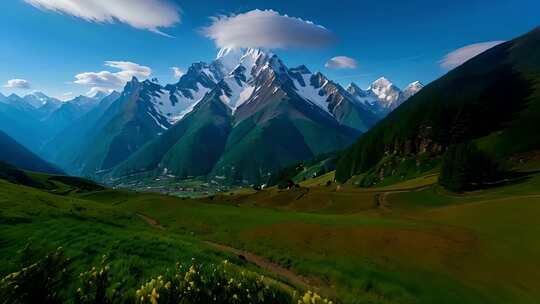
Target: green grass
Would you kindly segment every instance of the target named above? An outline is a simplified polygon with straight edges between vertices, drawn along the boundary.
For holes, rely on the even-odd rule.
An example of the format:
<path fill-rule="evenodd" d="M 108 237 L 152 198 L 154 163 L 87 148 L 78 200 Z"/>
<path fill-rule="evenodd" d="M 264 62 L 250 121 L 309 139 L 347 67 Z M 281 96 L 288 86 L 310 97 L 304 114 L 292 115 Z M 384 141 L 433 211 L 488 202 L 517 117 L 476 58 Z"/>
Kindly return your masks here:
<path fill-rule="evenodd" d="M 538 219 L 540 212 L 540 174 L 512 185 L 457 195 L 442 190 L 434 185 L 437 175 L 430 175 L 385 187 L 362 189 L 351 186 L 320 186 L 316 183 L 289 190 L 240 191 L 198 199 L 190 199 L 147 193 L 138 193 L 116 190 L 86 191 L 62 191 L 61 195 L 0 181 L 0 275 L 14 270 L 16 251 L 29 242 L 52 249 L 61 244 L 74 259 L 79 269 L 96 263 L 103 253 L 109 255 L 117 269 L 116 275 L 134 285 L 161 272 L 177 260 L 184 261 L 193 258 L 206 262 L 216 262 L 226 255 L 205 244 L 205 240 L 225 244 L 261 255 L 304 276 L 325 295 L 338 298 L 344 303 L 535 303 L 540 297 L 540 278 L 538 274 L 540 250 Z M 138 217 L 139 212 L 155 219 L 166 229 L 160 230 L 152 227 Z M 385 193 L 390 210 L 380 210 L 375 202 Z M 231 257 L 233 261 L 252 269 L 256 266 L 245 264 L 237 257 Z"/>

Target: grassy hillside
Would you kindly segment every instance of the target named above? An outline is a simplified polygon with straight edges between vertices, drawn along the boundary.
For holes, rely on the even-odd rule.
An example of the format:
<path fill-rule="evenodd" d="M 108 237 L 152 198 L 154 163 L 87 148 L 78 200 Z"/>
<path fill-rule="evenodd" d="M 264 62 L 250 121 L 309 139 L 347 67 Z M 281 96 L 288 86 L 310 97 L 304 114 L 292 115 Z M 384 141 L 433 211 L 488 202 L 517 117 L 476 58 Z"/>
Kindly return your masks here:
<path fill-rule="evenodd" d="M 309 108 L 305 102 L 289 97 L 284 94 L 276 94 L 256 111 L 246 116 L 238 115 L 227 141 L 224 152 L 212 171 L 211 176 L 224 177 L 233 181 L 247 181 L 251 183 L 267 183 L 272 173 L 287 166 L 295 164 L 319 154 L 328 153 L 347 146 L 356 139 L 359 133 L 351 128 L 339 125 L 324 114 Z M 321 138 L 326 138 L 322 142 Z"/>
<path fill-rule="evenodd" d="M 179 198 L 148 193 L 138 193 L 98 188 L 84 189 L 64 180 L 53 180 L 56 188 L 40 189 L 0 180 L 0 259 L 0 276 L 17 270 L 17 252 L 29 242 L 39 248 L 64 247 L 67 255 L 73 257 L 73 267 L 80 272 L 98 263 L 104 253 L 110 258 L 113 278 L 122 282 L 122 292 L 128 293 L 150 278 L 162 273 L 177 261 L 189 261 L 193 258 L 203 263 L 218 263 L 225 258 L 242 267 L 274 277 L 283 282 L 292 282 L 273 268 L 261 269 L 239 257 L 207 242 L 223 244 L 254 254 L 290 271 L 322 294 L 338 299 L 344 303 L 536 303 L 540 295 L 540 278 L 535 270 L 539 267 L 540 243 L 538 239 L 537 216 L 540 212 L 540 177 L 533 167 L 521 166 L 530 176 L 507 186 L 457 195 L 449 193 L 434 185 L 437 177 L 432 175 L 385 187 L 362 189 L 350 186 L 313 182 L 291 190 L 268 189 L 263 191 L 248 190 L 196 199 Z M 47 175 L 29 175 L 36 181 L 51 180 Z"/>
<path fill-rule="evenodd" d="M 49 173 L 58 174 L 62 172 L 51 164 L 43 160 L 0 130 L 0 146 L 2 150 L 0 153 L 0 161 L 28 170 Z"/>
<path fill-rule="evenodd" d="M 512 154 L 540 149 L 540 139 L 537 135 L 540 130 L 537 123 L 540 115 L 540 27 L 523 36 L 495 47 L 472 59 L 427 86 L 380 122 L 372 129 L 361 137 L 343 156 L 338 164 L 336 175 L 338 180 L 344 182 L 354 175 L 365 173 L 381 163 L 384 157 L 393 154 L 402 157 L 416 156 L 422 154 L 433 156 L 440 155 L 448 145 L 469 140 L 481 140 L 485 149 L 499 157 L 506 157 Z"/>
<path fill-rule="evenodd" d="M 287 278 L 276 275 L 247 262 L 236 254 L 204 242 L 192 233 L 172 233 L 161 230 L 161 226 L 130 208 L 125 209 L 124 203 L 131 204 L 127 201 L 150 198 L 162 202 L 170 201 L 170 197 L 155 195 L 145 196 L 133 193 L 107 190 L 83 179 L 26 173 L 12 167 L 0 167 L 0 260 L 0 302 L 5 303 L 17 303 L 22 299 L 16 298 L 26 291 L 32 294 L 41 292 L 40 277 L 23 279 L 35 270 L 34 265 L 39 265 L 39 259 L 52 263 L 49 257 L 61 251 L 71 260 L 65 260 L 64 272 L 69 276 L 58 289 L 49 289 L 49 296 L 55 291 L 62 302 L 73 302 L 80 292 L 75 290 L 82 287 L 85 293 L 89 288 L 81 278 L 87 276 L 96 285 L 96 273 L 92 276 L 95 266 L 106 272 L 105 284 L 109 284 L 108 296 L 113 287 L 117 291 L 116 302 L 121 303 L 132 303 L 138 298 L 135 291 L 143 284 L 159 276 L 170 280 L 171 269 L 178 269 L 182 265 L 191 265 L 201 270 L 200 274 L 189 274 L 204 294 L 210 292 L 220 292 L 222 297 L 235 297 L 246 298 L 251 294 L 238 286 L 219 286 L 221 276 L 230 277 L 247 288 L 266 304 L 276 300 L 283 303 L 295 303 L 304 293 L 306 285 L 289 284 Z M 44 268 L 50 280 L 54 275 L 53 263 Z M 100 265 L 102 257 L 106 257 L 107 269 Z M 163 285 L 158 290 L 162 297 L 166 295 Z M 22 181 L 20 175 L 26 175 Z"/>

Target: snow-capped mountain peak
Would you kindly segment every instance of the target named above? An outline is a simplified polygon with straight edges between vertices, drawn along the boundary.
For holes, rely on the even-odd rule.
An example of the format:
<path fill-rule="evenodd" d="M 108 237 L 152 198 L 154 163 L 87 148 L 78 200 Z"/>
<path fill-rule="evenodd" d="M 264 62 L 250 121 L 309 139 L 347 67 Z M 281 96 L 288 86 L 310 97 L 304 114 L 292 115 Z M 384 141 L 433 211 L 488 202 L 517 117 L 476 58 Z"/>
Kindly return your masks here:
<path fill-rule="evenodd" d="M 393 83 L 385 77 L 383 76 L 374 81 L 371 85 L 372 88 L 379 87 L 388 87 L 393 85 Z"/>
<path fill-rule="evenodd" d="M 216 57 L 216 61 L 219 61 L 227 70 L 231 71 L 237 66 L 240 59 L 243 55 L 243 53 L 241 49 L 235 48 L 221 48 L 218 53 Z"/>
<path fill-rule="evenodd" d="M 346 90 L 350 93 L 354 95 L 363 95 L 367 93 L 367 91 L 362 90 L 356 83 L 352 82 L 347 86 Z"/>
<path fill-rule="evenodd" d="M 58 109 L 62 104 L 62 102 L 56 98 L 50 97 L 43 93 L 38 91 L 35 91 L 31 93 L 24 96 L 21 100 L 33 109 L 37 109 L 44 113 L 50 113 Z"/>
<path fill-rule="evenodd" d="M 94 93 L 95 94 L 88 96 L 95 99 L 99 99 L 100 100 L 106 97 L 111 93 L 112 93 L 112 91 L 108 94 L 109 93 L 99 90 Z"/>
<path fill-rule="evenodd" d="M 391 81 L 384 77 L 380 77 L 371 84 L 369 88 L 372 91 L 377 95 L 380 96 L 396 88 Z"/>
<path fill-rule="evenodd" d="M 402 99 L 402 94 L 401 90 L 385 77 L 381 77 L 371 84 L 368 90 L 372 91 L 378 98 L 382 106 L 383 107 L 389 109 L 395 109 L 399 104 Z"/>
<path fill-rule="evenodd" d="M 366 105 L 370 106 L 372 111 L 385 115 L 396 108 L 406 100 L 415 94 L 423 88 L 423 84 L 418 81 L 416 81 L 408 85 L 405 90 L 401 90 L 388 79 L 383 76 L 376 80 L 369 86 L 367 90 L 363 90 L 352 82 L 347 88 L 347 91 L 357 100 Z"/>
<path fill-rule="evenodd" d="M 353 82 L 348 85 L 346 90 L 350 94 L 358 101 L 362 104 L 371 108 L 375 112 L 379 112 L 380 109 L 374 109 L 379 106 L 378 103 L 378 97 L 370 89 L 366 90 L 361 89 L 360 87 Z"/>
<path fill-rule="evenodd" d="M 254 48 L 249 48 L 245 49 L 241 48 L 233 48 L 230 47 L 226 48 L 221 48 L 218 52 L 216 58 L 211 65 L 216 67 L 219 72 L 220 76 L 215 79 L 219 81 L 219 80 L 234 72 L 239 66 L 243 66 L 248 77 L 250 75 L 253 68 L 256 64 L 258 59 L 262 56 L 269 58 L 273 55 L 264 49 Z"/>
<path fill-rule="evenodd" d="M 417 81 L 415 81 L 408 85 L 403 91 L 403 97 L 405 100 L 411 97 L 420 91 L 424 86 L 421 82 Z"/>
<path fill-rule="evenodd" d="M 420 81 L 414 81 L 406 87 L 404 91 L 408 91 L 408 90 L 416 92 L 420 91 L 424 86 Z"/>
<path fill-rule="evenodd" d="M 304 65 L 300 65 L 300 66 L 293 68 L 290 69 L 291 73 L 309 74 L 311 74 L 311 71 Z"/>

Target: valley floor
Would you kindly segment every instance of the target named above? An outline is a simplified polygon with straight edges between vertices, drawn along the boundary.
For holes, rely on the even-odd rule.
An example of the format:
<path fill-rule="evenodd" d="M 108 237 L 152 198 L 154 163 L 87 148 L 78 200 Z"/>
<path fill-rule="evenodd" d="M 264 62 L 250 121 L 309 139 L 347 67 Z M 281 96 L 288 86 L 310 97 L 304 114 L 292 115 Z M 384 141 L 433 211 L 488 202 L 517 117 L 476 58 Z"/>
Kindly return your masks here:
<path fill-rule="evenodd" d="M 119 270 L 114 275 L 125 278 L 126 284 L 138 285 L 178 261 L 195 260 L 209 262 L 229 258 L 232 262 L 277 278 L 296 287 L 314 289 L 343 303 L 537 303 L 540 298 L 540 224 L 540 174 L 532 173 L 527 179 L 501 187 L 457 195 L 445 191 L 435 185 L 437 175 L 426 176 L 386 187 L 366 189 L 325 183 L 329 176 L 303 182 L 300 187 L 289 190 L 267 189 L 262 191 L 244 190 L 195 199 L 117 190 L 106 190 L 86 192 L 62 191 L 61 195 L 0 181 L 0 275 L 15 271 L 16 252 L 28 242 L 51 249 L 61 245 L 80 267 L 96 263 L 104 253 L 110 256 Z"/>

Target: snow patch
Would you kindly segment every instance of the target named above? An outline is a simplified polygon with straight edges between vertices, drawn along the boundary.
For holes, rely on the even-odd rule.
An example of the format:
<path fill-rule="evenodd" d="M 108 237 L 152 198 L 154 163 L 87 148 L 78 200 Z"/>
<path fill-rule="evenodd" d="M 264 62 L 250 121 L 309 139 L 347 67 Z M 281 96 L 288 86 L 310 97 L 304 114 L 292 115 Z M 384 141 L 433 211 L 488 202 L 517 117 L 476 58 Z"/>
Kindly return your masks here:
<path fill-rule="evenodd" d="M 293 79 L 294 85 L 299 95 L 316 106 L 320 108 L 327 113 L 331 114 L 328 108 L 328 101 L 327 103 L 328 96 L 326 93 L 321 95 L 320 92 L 324 92 L 322 88 L 327 84 L 327 80 L 320 88 L 313 87 L 310 82 L 311 74 L 302 74 L 303 80 L 306 85 L 302 86 L 297 79 Z"/>
<path fill-rule="evenodd" d="M 199 83 L 197 83 L 197 90 L 189 89 L 192 97 L 187 94 L 185 95 L 180 91 L 175 92 L 176 102 L 173 101 L 169 91 L 165 90 L 157 92 L 158 96 L 153 98 L 152 102 L 157 113 L 166 118 L 172 125 L 181 119 L 188 113 L 192 111 L 194 107 L 210 90 L 210 89 L 203 86 Z"/>

